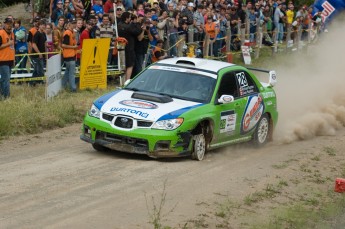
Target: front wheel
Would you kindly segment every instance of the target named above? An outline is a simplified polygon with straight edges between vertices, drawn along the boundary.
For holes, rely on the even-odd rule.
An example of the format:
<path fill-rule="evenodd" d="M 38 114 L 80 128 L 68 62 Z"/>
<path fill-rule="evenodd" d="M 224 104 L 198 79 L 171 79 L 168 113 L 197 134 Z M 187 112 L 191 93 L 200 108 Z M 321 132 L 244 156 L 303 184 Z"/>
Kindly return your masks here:
<path fill-rule="evenodd" d="M 269 134 L 270 128 L 269 118 L 267 114 L 264 114 L 261 118 L 255 130 L 254 137 L 254 143 L 259 146 L 266 144 L 269 138 Z"/>
<path fill-rule="evenodd" d="M 203 133 L 193 136 L 193 144 L 192 159 L 200 161 L 203 160 L 204 156 L 206 152 L 206 142 L 205 135 Z"/>

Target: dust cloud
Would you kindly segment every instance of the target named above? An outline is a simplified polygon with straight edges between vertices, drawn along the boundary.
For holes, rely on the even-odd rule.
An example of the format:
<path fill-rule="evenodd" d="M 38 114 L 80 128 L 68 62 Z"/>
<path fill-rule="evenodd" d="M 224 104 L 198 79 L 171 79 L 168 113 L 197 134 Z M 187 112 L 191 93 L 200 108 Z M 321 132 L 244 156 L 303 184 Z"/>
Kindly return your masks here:
<path fill-rule="evenodd" d="M 289 143 L 293 141 L 309 139 L 316 136 L 335 135 L 337 130 L 345 127 L 345 46 L 344 42 L 345 38 L 345 24 L 339 20 L 332 23 L 328 30 L 330 32 L 321 34 L 319 41 L 314 45 L 309 46 L 307 52 L 295 53 L 289 56 L 287 61 L 276 67 L 278 79 L 278 83 L 275 89 L 278 97 L 278 106 L 279 116 L 278 125 L 275 131 L 275 139 L 285 143 Z"/>

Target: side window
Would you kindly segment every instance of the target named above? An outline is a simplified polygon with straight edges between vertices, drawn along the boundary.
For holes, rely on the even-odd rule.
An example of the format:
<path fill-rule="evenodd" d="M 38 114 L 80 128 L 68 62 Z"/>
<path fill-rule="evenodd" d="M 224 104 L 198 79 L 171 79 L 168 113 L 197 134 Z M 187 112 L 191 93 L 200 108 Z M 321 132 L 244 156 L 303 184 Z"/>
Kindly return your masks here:
<path fill-rule="evenodd" d="M 231 95 L 235 97 L 235 98 L 239 97 L 239 92 L 237 84 L 237 80 L 235 76 L 235 72 L 227 72 L 229 73 L 225 73 L 222 78 L 218 92 L 218 98 L 222 95 Z"/>
<path fill-rule="evenodd" d="M 248 73 L 244 71 L 236 71 L 235 74 L 237 82 L 239 86 L 239 96 L 241 97 L 246 96 L 257 93 L 259 92 L 257 87 L 254 81 Z"/>

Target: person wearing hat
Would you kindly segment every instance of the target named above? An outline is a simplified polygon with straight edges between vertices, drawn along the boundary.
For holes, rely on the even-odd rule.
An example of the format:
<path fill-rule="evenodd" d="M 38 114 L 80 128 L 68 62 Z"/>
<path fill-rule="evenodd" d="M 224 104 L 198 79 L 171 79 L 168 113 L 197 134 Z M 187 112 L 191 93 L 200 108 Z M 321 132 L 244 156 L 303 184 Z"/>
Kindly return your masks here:
<path fill-rule="evenodd" d="M 38 30 L 38 22 L 42 19 L 38 16 L 34 18 L 33 23 L 33 27 L 29 30 L 28 35 L 27 41 L 28 43 L 28 53 L 31 53 L 32 49 L 32 44 L 33 38 L 35 34 Z"/>
<path fill-rule="evenodd" d="M 210 39 L 210 44 L 214 45 L 213 46 L 213 53 L 215 56 L 217 52 L 216 47 L 216 39 L 219 32 L 219 27 L 218 23 L 217 23 L 213 21 L 213 18 L 210 14 L 207 18 L 207 23 L 205 25 L 205 34 L 208 34 Z M 205 55 L 207 55 L 206 53 Z"/>
<path fill-rule="evenodd" d="M 0 76 L 1 74 L 0 83 L 0 100 L 4 99 L 9 98 L 10 94 L 10 87 L 11 67 L 13 66 L 15 57 L 14 40 L 15 40 L 14 35 L 12 31 L 12 27 L 13 23 L 12 19 L 8 18 L 7 17 L 4 21 L 4 28 L 0 30 Z"/>
<path fill-rule="evenodd" d="M 21 26 L 21 21 L 20 19 L 16 19 L 15 21 L 14 19 L 14 27 L 13 32 L 15 36 L 15 53 L 23 55 L 23 56 L 16 56 L 15 59 L 15 64 L 19 66 L 16 66 L 21 69 L 22 69 L 26 68 L 27 60 L 28 57 L 26 55 L 24 56 L 23 54 L 27 54 L 28 52 L 28 46 L 26 40 L 26 31 L 25 27 Z M 22 73 L 24 71 L 20 70 L 16 72 L 18 73 Z"/>
<path fill-rule="evenodd" d="M 34 67 L 34 70 L 32 74 L 32 77 L 43 77 L 44 75 L 44 57 L 46 50 L 46 37 L 45 33 L 46 23 L 44 19 L 42 19 L 37 23 L 38 25 L 38 30 L 35 34 L 33 38 L 32 45 L 32 53 L 37 55 L 32 55 L 32 59 Z"/>
<path fill-rule="evenodd" d="M 63 59 L 66 67 L 64 75 L 62 81 L 62 86 L 66 88 L 68 83 L 70 88 L 71 92 L 76 92 L 75 74 L 76 62 L 76 56 L 78 47 L 75 36 L 75 32 L 74 31 L 76 27 L 77 22 L 76 19 L 72 18 L 70 19 L 69 19 L 67 24 L 67 28 L 63 35 L 62 47 L 63 49 Z"/>
<path fill-rule="evenodd" d="M 154 47 L 155 46 L 156 46 L 158 40 L 160 39 L 159 34 L 157 29 L 157 25 L 159 20 L 157 14 L 156 16 L 155 14 L 151 16 L 151 25 L 153 26 L 150 26 L 150 33 L 153 39 L 151 40 L 150 41 L 150 45 Z"/>

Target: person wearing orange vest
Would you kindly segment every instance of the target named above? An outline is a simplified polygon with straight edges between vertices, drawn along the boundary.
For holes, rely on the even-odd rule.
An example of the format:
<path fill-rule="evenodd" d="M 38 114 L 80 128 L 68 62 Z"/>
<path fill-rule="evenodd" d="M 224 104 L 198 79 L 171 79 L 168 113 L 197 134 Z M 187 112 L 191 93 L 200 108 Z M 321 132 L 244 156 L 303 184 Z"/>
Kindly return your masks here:
<path fill-rule="evenodd" d="M 14 44 L 15 44 L 14 35 L 12 31 L 13 22 L 11 18 L 6 18 L 4 22 L 4 28 L 0 30 L 0 100 L 4 98 L 5 99 L 9 97 L 10 95 L 10 87 L 11 67 L 13 66 L 15 57 L 15 53 Z"/>
<path fill-rule="evenodd" d="M 152 53 L 152 57 L 151 59 L 152 63 L 157 62 L 159 60 L 161 60 L 167 58 L 167 53 L 166 55 L 162 49 L 163 44 L 163 40 L 158 40 L 156 46 L 153 50 Z"/>
<path fill-rule="evenodd" d="M 213 22 L 213 18 L 210 14 L 207 18 L 207 22 L 204 27 L 205 31 L 205 33 L 209 35 L 210 39 L 210 44 L 212 44 L 214 49 L 215 49 L 215 43 L 217 36 L 219 32 L 219 27 L 217 23 L 215 22 Z M 204 54 L 205 56 L 208 54 Z M 213 50 L 215 51 L 217 50 Z"/>
<path fill-rule="evenodd" d="M 63 49 L 63 59 L 66 67 L 63 79 L 62 78 L 62 83 L 63 87 L 67 87 L 67 80 L 70 87 L 71 92 L 76 92 L 75 74 L 76 62 L 76 56 L 78 47 L 76 39 L 74 29 L 75 31 L 77 21 L 73 18 L 71 18 L 68 22 L 66 31 L 64 32 L 63 37 L 62 47 Z"/>

